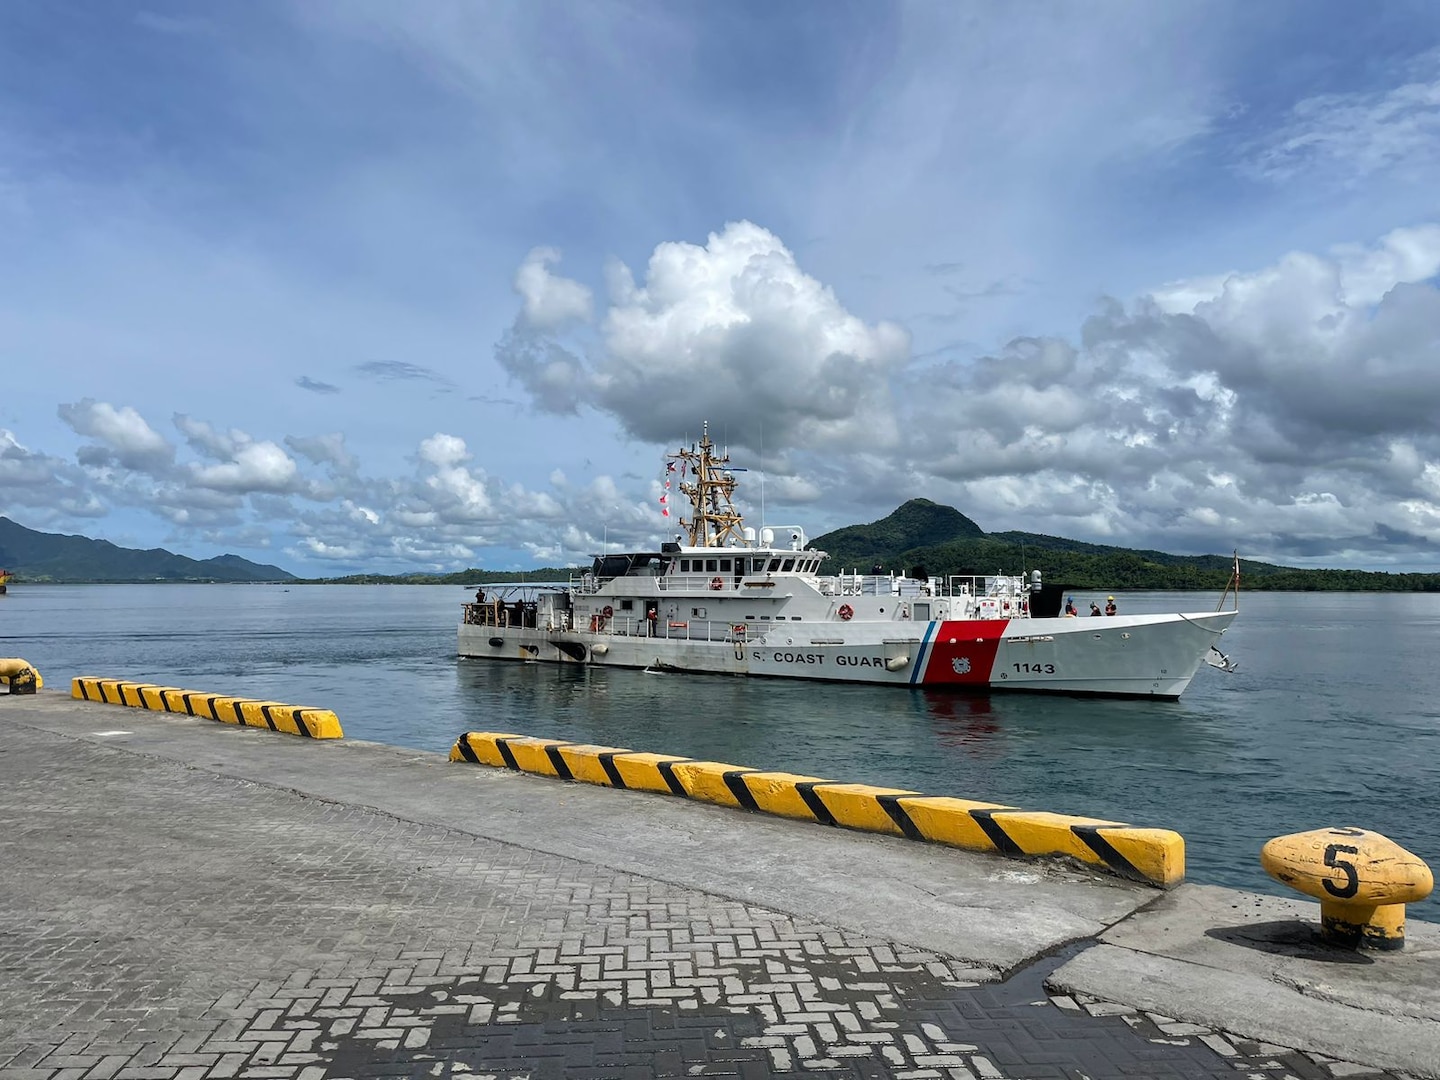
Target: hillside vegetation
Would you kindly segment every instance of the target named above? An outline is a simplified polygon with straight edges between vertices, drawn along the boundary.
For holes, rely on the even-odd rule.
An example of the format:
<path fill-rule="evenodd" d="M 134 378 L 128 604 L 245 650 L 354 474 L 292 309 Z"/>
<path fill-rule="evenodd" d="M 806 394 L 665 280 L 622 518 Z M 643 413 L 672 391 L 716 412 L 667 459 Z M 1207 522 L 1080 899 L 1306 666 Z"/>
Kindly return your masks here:
<path fill-rule="evenodd" d="M 248 582 L 293 580 L 293 575 L 277 566 L 254 563 L 231 553 L 199 561 L 158 548 L 142 550 L 121 547 L 106 541 L 77 536 L 41 532 L 24 527 L 5 517 L 0 517 L 0 566 L 10 570 L 17 582 L 96 583 L 140 582 Z"/>
<path fill-rule="evenodd" d="M 960 511 L 925 499 L 912 499 L 881 520 L 835 530 L 812 540 L 812 546 L 829 554 L 822 571 L 869 570 L 877 563 L 889 572 L 923 568 L 930 576 L 1007 574 L 1040 569 L 1048 582 L 1081 590 L 1223 590 L 1231 575 L 1231 555 L 1185 556 L 1087 543 L 1035 533 L 1013 531 L 988 534 Z M 497 583 L 566 581 L 584 568 L 552 567 L 522 571 L 473 568 L 448 573 L 364 574 L 303 580 L 274 565 L 258 564 L 231 554 L 198 561 L 161 549 L 135 550 L 84 537 L 37 532 L 0 516 L 0 565 L 13 573 L 17 582 L 281 582 L 294 583 L 487 585 Z M 1241 559 L 1243 587 L 1247 590 L 1302 591 L 1389 591 L 1440 592 L 1440 574 L 1395 574 L 1349 570 L 1301 570 Z"/>
<path fill-rule="evenodd" d="M 922 567 L 932 576 L 997 574 L 1040 569 L 1048 581 L 1081 589 L 1178 590 L 1222 590 L 1230 578 L 1233 560 L 1229 555 L 1186 556 L 1092 544 L 1039 534 L 1016 531 L 988 534 L 959 512 L 924 499 L 914 499 L 878 522 L 839 529 L 813 539 L 813 546 L 829 554 L 822 571 L 868 570 L 875 564 L 897 572 Z M 1247 590 L 1302 591 L 1440 591 L 1440 574 L 1398 574 L 1345 570 L 1301 570 L 1241 559 L 1242 585 Z"/>

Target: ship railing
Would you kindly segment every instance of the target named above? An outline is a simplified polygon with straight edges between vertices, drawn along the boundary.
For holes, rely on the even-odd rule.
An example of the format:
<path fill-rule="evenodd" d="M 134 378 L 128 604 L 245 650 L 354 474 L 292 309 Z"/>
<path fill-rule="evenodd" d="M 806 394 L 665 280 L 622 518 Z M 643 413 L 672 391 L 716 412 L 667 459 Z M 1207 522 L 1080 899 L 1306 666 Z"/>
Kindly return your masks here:
<path fill-rule="evenodd" d="M 743 628 L 744 624 L 707 619 L 659 619 L 652 632 L 647 619 L 618 615 L 613 617 L 602 626 L 597 626 L 596 631 L 609 636 L 649 638 L 705 642 L 729 642 L 746 640 L 746 632 L 736 632 L 737 625 Z"/>
<path fill-rule="evenodd" d="M 655 579 L 660 592 L 700 592 L 736 592 L 739 587 L 739 581 L 732 572 L 722 572 L 676 575 L 668 575 Z M 717 588 L 716 582 L 720 583 Z"/>
<path fill-rule="evenodd" d="M 499 600 L 491 600 L 481 603 L 462 603 L 462 622 L 468 625 L 499 627 L 515 627 L 538 628 L 540 614 L 534 601 L 518 601 L 510 604 Z"/>

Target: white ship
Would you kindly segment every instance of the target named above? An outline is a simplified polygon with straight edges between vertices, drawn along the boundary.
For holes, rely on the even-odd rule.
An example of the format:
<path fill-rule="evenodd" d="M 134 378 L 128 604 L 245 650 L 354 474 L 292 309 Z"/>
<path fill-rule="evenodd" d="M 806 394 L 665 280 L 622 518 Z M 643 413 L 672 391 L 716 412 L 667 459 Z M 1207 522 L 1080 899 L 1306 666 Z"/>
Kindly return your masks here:
<path fill-rule="evenodd" d="M 899 574 L 819 573 L 827 553 L 810 548 L 804 530 L 796 526 L 747 528 L 732 502 L 736 476 L 705 434 L 699 443 L 669 456 L 694 513 L 674 540 L 651 550 L 596 556 L 591 570 L 563 585 L 509 586 L 464 607 L 457 650 L 464 657 L 921 687 L 943 687 L 1175 699 L 1185 690 L 1202 663 L 1231 667 L 1216 645 L 1238 610 L 1172 614 L 1060 615 L 1061 588 L 1043 585 L 1040 571 L 1020 576 L 921 578 Z"/>

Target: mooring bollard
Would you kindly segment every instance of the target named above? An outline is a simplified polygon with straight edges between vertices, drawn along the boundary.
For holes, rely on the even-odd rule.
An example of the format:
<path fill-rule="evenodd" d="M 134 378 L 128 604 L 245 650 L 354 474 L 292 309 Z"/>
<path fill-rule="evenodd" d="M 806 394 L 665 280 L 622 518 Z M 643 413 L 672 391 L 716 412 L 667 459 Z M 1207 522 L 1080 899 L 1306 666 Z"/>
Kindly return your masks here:
<path fill-rule="evenodd" d="M 17 658 L 2 658 L 0 662 L 0 684 L 8 684 L 10 694 L 33 694 L 43 686 L 43 680 L 38 672 L 27 661 Z"/>
<path fill-rule="evenodd" d="M 1273 878 L 1321 901 L 1321 939 L 1340 947 L 1394 950 L 1404 947 L 1405 904 L 1425 899 L 1433 889 L 1433 875 L 1424 861 L 1381 834 L 1354 827 L 1315 830 L 1271 839 L 1261 848 L 1260 863 Z"/>

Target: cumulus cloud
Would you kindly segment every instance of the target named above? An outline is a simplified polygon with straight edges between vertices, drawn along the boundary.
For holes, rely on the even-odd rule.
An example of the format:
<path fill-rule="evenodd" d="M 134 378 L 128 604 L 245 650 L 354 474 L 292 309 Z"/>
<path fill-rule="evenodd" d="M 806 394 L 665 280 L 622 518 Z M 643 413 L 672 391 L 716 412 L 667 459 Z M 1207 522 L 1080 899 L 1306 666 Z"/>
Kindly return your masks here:
<path fill-rule="evenodd" d="M 530 252 L 517 271 L 514 286 L 522 299 L 521 319 L 525 327 L 540 331 L 554 330 L 576 321 L 589 321 L 592 310 L 592 296 L 590 290 L 580 283 L 551 273 L 549 267 L 560 260 L 561 254 L 556 248 L 538 247 Z"/>
<path fill-rule="evenodd" d="M 88 398 L 76 403 L 59 405 L 59 417 L 78 434 L 97 440 L 82 451 L 82 463 L 94 465 L 117 464 L 126 468 L 144 472 L 165 471 L 174 460 L 174 447 L 148 424 L 136 410 L 129 406 L 116 407 Z"/>
<path fill-rule="evenodd" d="M 1440 456 L 1440 367 L 1433 362 L 1440 322 L 1440 292 L 1431 280 L 1440 266 L 1440 228 L 1427 226 L 1394 231 L 1370 247 L 1346 246 L 1326 255 L 1291 253 L 1265 268 L 1170 284 L 1128 304 L 1110 301 L 1086 322 L 1076 344 L 1056 339 L 1019 339 L 995 356 L 942 366 L 915 377 L 907 468 L 944 480 L 984 525 L 986 513 L 1038 531 L 1098 537 L 1147 535 L 1154 545 L 1186 550 L 1233 541 L 1255 554 L 1305 551 L 1326 536 L 1338 546 L 1384 551 L 1401 534 L 1440 541 L 1434 475 Z"/>
<path fill-rule="evenodd" d="M 632 436 L 650 442 L 670 442 L 692 432 L 706 419 L 737 446 L 882 447 L 894 444 L 897 434 L 890 380 L 910 358 L 910 338 L 904 329 L 887 321 L 870 325 L 846 310 L 831 289 L 803 271 L 780 239 L 764 228 L 742 220 L 710 235 L 704 246 L 681 242 L 662 243 L 652 253 L 643 283 L 637 286 L 627 268 L 613 263 L 607 269 L 612 300 L 587 351 L 531 322 L 529 295 L 516 324 L 497 349 L 497 357 L 543 410 L 565 412 L 589 406 L 614 416 Z M 554 305 L 573 315 L 579 308 L 572 294 L 568 306 Z"/>
<path fill-rule="evenodd" d="M 279 446 L 271 441 L 249 443 L 234 450 L 231 460 L 219 464 L 196 467 L 192 474 L 196 485 L 222 492 L 269 493 L 287 494 L 302 491 L 305 486 L 296 464 Z"/>

